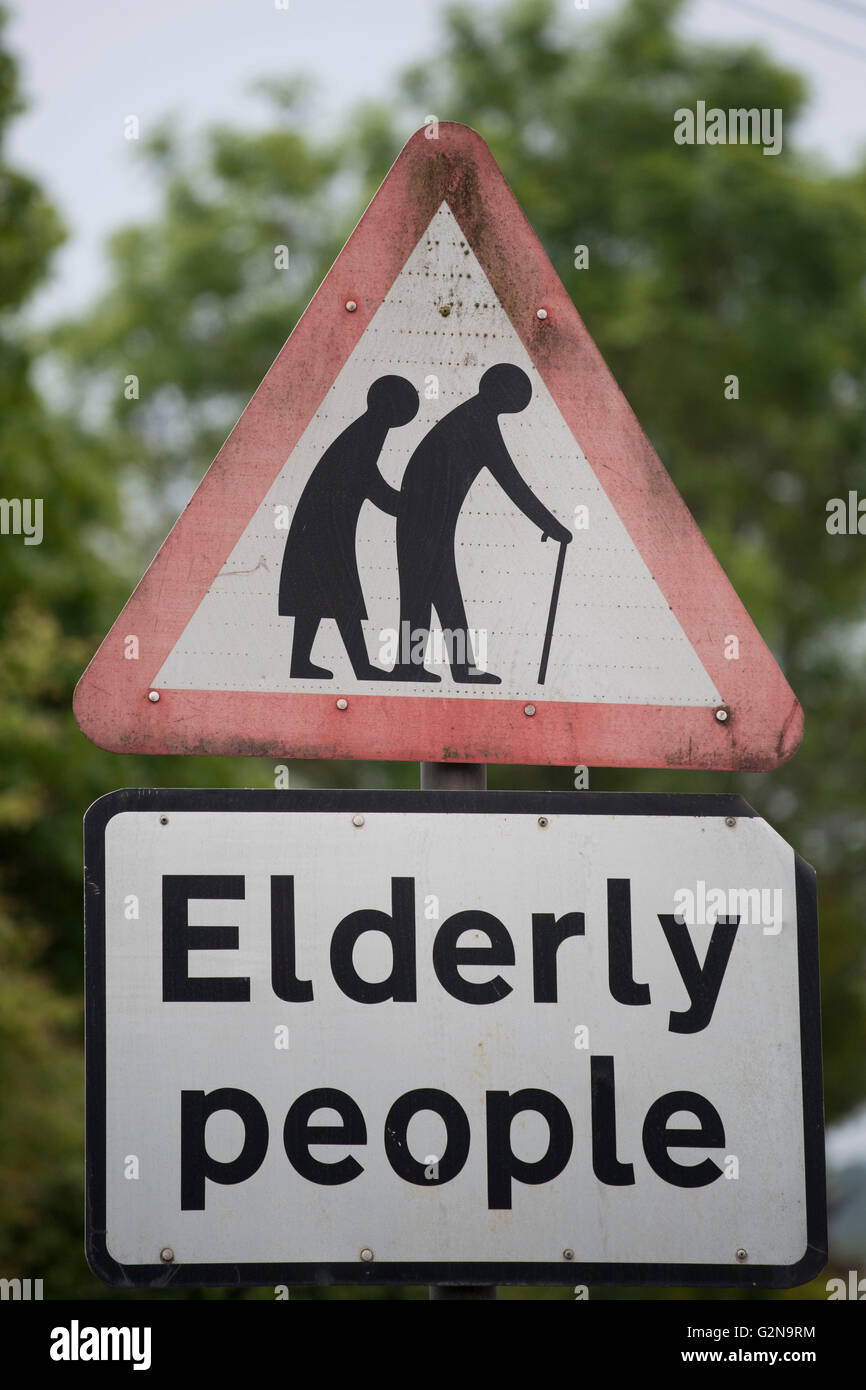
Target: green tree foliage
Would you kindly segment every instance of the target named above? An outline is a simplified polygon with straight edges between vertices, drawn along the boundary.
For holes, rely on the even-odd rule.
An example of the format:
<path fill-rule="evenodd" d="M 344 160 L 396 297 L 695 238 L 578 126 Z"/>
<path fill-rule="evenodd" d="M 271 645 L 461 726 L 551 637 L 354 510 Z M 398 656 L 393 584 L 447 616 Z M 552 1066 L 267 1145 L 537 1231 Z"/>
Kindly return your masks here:
<path fill-rule="evenodd" d="M 45 497 L 45 540 L 39 548 L 0 538 L 0 967 L 3 1044 L 0 1072 L 0 1265 L 19 1274 L 54 1275 L 50 1294 L 100 1295 L 80 1252 L 80 815 L 92 798 L 118 785 L 272 785 L 271 765 L 223 760 L 122 758 L 93 749 L 77 731 L 70 713 L 71 688 L 147 560 L 253 391 L 402 143 L 429 113 L 474 125 L 486 138 L 609 365 L 806 709 L 806 739 L 793 761 L 773 774 L 738 775 L 592 770 L 592 788 L 742 791 L 819 870 L 828 1114 L 837 1118 L 863 1099 L 864 943 L 859 906 L 866 891 L 863 687 L 864 539 L 826 533 L 826 500 L 866 486 L 864 415 L 866 344 L 866 168 L 834 174 L 795 148 L 805 87 L 754 47 L 699 47 L 676 30 L 684 0 L 631 0 L 605 28 L 580 11 L 559 15 L 553 0 L 521 0 L 491 12 L 455 4 L 445 13 L 440 51 L 408 73 L 388 100 L 363 107 L 334 136 L 310 137 L 302 82 L 270 83 L 271 114 L 265 130 L 214 129 L 193 140 L 164 126 L 143 149 L 162 192 L 155 220 L 119 231 L 109 244 L 109 289 L 89 314 L 53 333 L 49 357 L 64 386 L 50 411 L 33 387 L 33 348 L 17 316 L 62 235 L 55 215 L 33 183 L 0 163 L 0 314 L 2 487 L 4 495 Z M 786 148 L 775 158 L 752 146 L 676 146 L 673 111 L 697 104 L 783 108 Z M 298 765 L 293 782 L 417 785 L 412 765 Z M 491 769 L 493 786 L 571 786 L 568 769 Z M 0 57 L 0 137 L 19 105 L 13 62 Z M 575 246 L 589 247 L 590 269 L 575 269 Z M 739 376 L 739 400 L 725 399 L 724 380 Z M 139 399 L 125 399 L 124 379 L 139 377 Z M 276 268 L 276 247 L 289 247 L 289 269 Z"/>
<path fill-rule="evenodd" d="M 63 571 L 86 571 L 82 554 L 68 533 L 56 533 L 56 547 L 24 546 L 22 537 L 0 536 L 0 975 L 0 1264 L 5 1274 L 39 1274 L 57 1250 L 40 1227 L 50 1213 L 73 1211 L 73 1224 L 80 1209 L 83 1070 L 79 1032 L 81 1001 L 62 994 L 42 961 L 54 936 L 51 911 L 40 914 L 29 894 L 19 858 L 20 848 L 51 815 L 55 780 L 39 774 L 56 755 L 51 746 L 57 714 L 66 721 L 63 666 L 70 677 L 85 650 L 62 630 L 65 601 Z M 0 458 L 4 498 L 48 496 L 62 488 L 72 528 L 88 513 L 88 489 L 54 450 L 58 439 L 31 382 L 31 360 L 16 323 L 17 312 L 45 273 L 50 254 L 63 237 L 59 219 L 34 182 L 9 166 L 0 154 Z M 8 53 L 0 52 L 0 150 L 10 121 L 20 109 L 15 66 Z M 77 834 L 71 819 L 62 849 L 73 867 Z M 70 1217 L 66 1215 L 63 1234 L 69 1244 Z"/>

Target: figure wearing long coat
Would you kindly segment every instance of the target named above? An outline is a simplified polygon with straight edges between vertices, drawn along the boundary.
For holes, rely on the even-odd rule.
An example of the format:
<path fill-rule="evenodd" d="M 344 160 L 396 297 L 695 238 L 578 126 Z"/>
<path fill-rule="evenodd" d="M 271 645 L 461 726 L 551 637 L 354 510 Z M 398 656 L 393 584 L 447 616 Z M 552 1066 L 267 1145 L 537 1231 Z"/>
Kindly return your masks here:
<path fill-rule="evenodd" d="M 418 412 L 417 390 L 404 378 L 391 376 L 378 379 L 368 391 L 366 413 L 350 424 L 326 450 L 307 481 L 297 505 L 286 542 L 279 585 L 278 613 L 295 619 L 290 675 L 297 678 L 332 678 L 332 673 L 312 663 L 310 654 L 319 624 L 325 618 L 335 619 L 357 677 L 364 679 L 383 679 L 388 673 L 370 664 L 360 622 L 368 617 L 356 559 L 356 529 L 362 505 L 368 500 L 388 514 L 396 515 L 400 493 L 388 485 L 378 470 L 378 460 L 390 427 L 407 423 Z"/>

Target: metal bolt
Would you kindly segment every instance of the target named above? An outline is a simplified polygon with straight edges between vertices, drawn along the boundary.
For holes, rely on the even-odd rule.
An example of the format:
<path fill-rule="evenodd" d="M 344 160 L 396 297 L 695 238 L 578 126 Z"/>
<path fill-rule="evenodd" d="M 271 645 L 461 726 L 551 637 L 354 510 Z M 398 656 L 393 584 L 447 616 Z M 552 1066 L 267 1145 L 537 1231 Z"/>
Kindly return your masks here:
<path fill-rule="evenodd" d="M 439 307 L 439 311 L 440 315 L 444 317 L 448 317 L 451 311 L 451 307 L 449 304 L 445 304 Z"/>
<path fill-rule="evenodd" d="M 374 1259 L 374 1253 L 372 1249 L 368 1247 L 365 1247 L 360 1250 L 360 1259 L 365 1262 L 372 1262 Z"/>
<path fill-rule="evenodd" d="M 715 717 L 718 722 L 723 723 L 727 721 L 729 716 L 727 708 L 720 707 L 715 710 Z"/>
<path fill-rule="evenodd" d="M 727 827 L 731 828 L 735 828 L 737 824 L 737 817 L 730 816 L 725 818 L 725 823 Z"/>
<path fill-rule="evenodd" d="M 534 716 L 536 712 L 536 708 L 533 704 L 529 704 L 524 707 L 524 712 L 526 716 Z"/>
<path fill-rule="evenodd" d="M 575 1258 L 575 1254 L 573 1249 L 569 1248 L 565 1248 L 562 1253 L 565 1260 L 570 1261 Z"/>
<path fill-rule="evenodd" d="M 352 824 L 357 828 L 363 827 L 365 823 L 365 818 L 362 814 L 357 814 L 352 817 Z"/>
<path fill-rule="evenodd" d="M 348 699 L 340 697 L 336 702 L 336 708 L 342 711 L 348 709 Z"/>
<path fill-rule="evenodd" d="M 745 1262 L 748 1258 L 748 1252 L 743 1248 L 741 1247 L 736 1250 L 736 1258 L 738 1262 Z"/>
<path fill-rule="evenodd" d="M 160 696 L 159 692 L 155 690 L 151 690 L 149 693 L 148 698 L 150 702 L 155 703 L 160 700 Z"/>
<path fill-rule="evenodd" d="M 165 1247 L 160 1250 L 159 1258 L 162 1263 L 171 1263 L 175 1260 L 174 1250 L 170 1247 Z"/>
<path fill-rule="evenodd" d="M 537 318 L 542 321 L 548 319 L 548 312 L 544 307 L 537 309 Z"/>
<path fill-rule="evenodd" d="M 543 829 L 548 827 L 549 821 L 547 817 L 543 816 L 538 816 L 538 823 L 539 827 Z"/>
<path fill-rule="evenodd" d="M 159 823 L 164 826 L 169 824 L 169 818 L 166 814 L 159 817 Z"/>
<path fill-rule="evenodd" d="M 353 313 L 357 310 L 357 302 L 353 300 L 349 300 L 345 302 L 345 307 L 348 312 Z"/>

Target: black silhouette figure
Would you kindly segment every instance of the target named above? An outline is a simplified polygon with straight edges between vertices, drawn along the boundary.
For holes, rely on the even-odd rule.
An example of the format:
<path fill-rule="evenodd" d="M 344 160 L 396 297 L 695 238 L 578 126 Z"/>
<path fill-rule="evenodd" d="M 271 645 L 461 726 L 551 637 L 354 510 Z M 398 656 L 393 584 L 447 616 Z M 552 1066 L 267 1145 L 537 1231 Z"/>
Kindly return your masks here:
<path fill-rule="evenodd" d="M 332 679 L 333 673 L 311 662 L 311 651 L 321 620 L 334 618 L 357 678 L 367 680 L 389 679 L 389 673 L 370 663 L 360 622 L 367 617 L 356 557 L 356 528 L 362 505 L 368 499 L 383 511 L 396 516 L 401 494 L 387 484 L 379 472 L 377 462 L 389 430 L 412 421 L 420 407 L 418 393 L 409 381 L 393 374 L 376 379 L 367 393 L 367 410 L 330 445 L 308 479 L 298 503 L 285 546 L 279 589 L 279 615 L 295 617 L 290 670 L 291 678 Z"/>
<path fill-rule="evenodd" d="M 472 663 L 472 649 L 456 565 L 455 536 L 459 514 L 471 485 L 486 466 L 517 508 L 540 528 L 543 538 L 550 536 L 565 546 L 572 540 L 572 532 L 558 521 L 523 480 L 511 458 L 500 431 L 498 415 L 523 411 L 532 397 L 531 379 L 516 365 L 501 363 L 489 368 L 481 378 L 477 395 L 448 412 L 428 433 L 410 458 L 402 482 L 396 532 L 401 611 L 399 655 L 392 679 L 438 681 L 439 676 L 424 669 L 421 643 L 413 640 L 419 630 L 429 637 L 431 609 L 435 607 L 442 629 L 451 632 L 450 666 L 454 681 L 501 684 L 499 676 L 476 670 Z M 411 645 L 403 638 L 412 634 Z"/>

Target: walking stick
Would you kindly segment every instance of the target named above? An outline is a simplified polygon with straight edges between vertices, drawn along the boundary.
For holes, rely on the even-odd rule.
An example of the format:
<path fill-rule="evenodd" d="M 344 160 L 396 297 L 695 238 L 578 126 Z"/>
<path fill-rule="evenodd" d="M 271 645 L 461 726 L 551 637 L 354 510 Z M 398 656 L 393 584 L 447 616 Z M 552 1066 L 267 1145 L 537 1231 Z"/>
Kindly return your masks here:
<path fill-rule="evenodd" d="M 543 685 L 545 680 L 557 609 L 563 572 L 567 541 L 561 541 L 554 582 L 538 678 L 538 684 Z M 542 534 L 542 542 L 547 541 L 547 534 Z"/>

